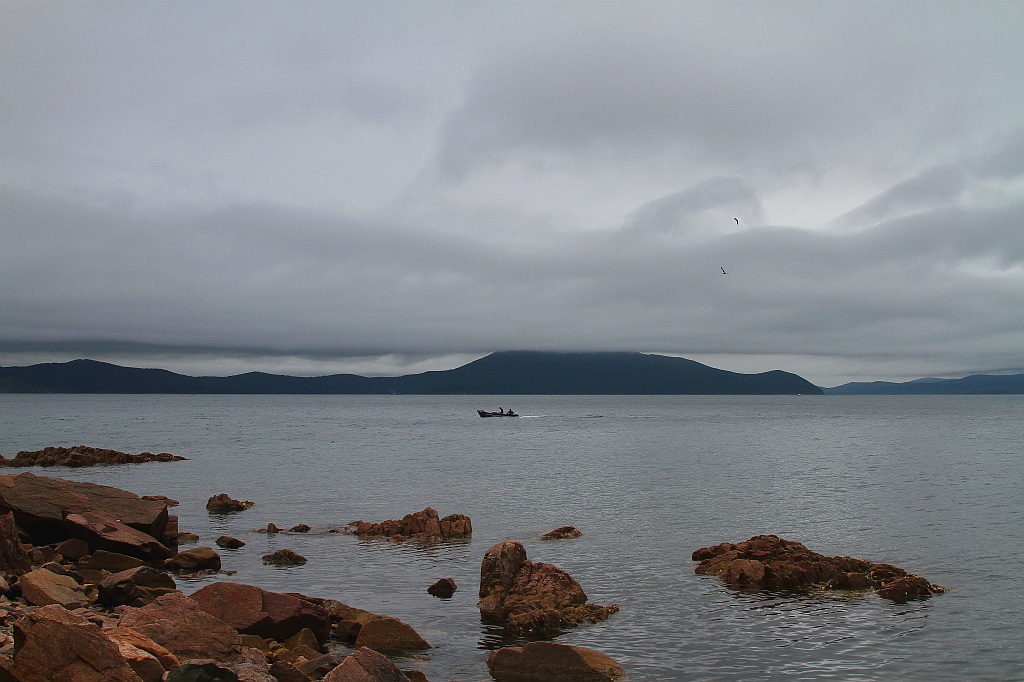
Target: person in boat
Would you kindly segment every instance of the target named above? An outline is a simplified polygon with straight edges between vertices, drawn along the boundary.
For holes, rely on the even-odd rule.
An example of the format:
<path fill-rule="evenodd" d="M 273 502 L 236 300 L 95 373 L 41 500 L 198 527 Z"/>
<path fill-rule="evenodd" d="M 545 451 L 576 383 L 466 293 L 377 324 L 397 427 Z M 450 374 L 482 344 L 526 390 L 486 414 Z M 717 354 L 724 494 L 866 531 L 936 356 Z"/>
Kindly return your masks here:
<path fill-rule="evenodd" d="M 503 407 L 499 407 L 499 414 L 504 414 L 504 412 Z"/>
<path fill-rule="evenodd" d="M 513 410 L 510 407 L 510 409 L 506 414 L 510 416 L 516 416 Z"/>

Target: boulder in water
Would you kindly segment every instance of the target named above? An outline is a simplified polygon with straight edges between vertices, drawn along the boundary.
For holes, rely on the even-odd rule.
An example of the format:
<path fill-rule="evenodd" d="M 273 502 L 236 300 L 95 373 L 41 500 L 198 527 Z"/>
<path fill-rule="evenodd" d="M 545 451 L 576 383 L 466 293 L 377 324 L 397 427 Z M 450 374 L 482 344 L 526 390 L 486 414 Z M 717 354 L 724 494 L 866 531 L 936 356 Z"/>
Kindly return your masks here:
<path fill-rule="evenodd" d="M 242 501 L 231 498 L 227 493 L 220 493 L 209 498 L 206 507 L 210 513 L 223 514 L 240 512 L 252 507 L 255 503 L 249 500 Z"/>
<path fill-rule="evenodd" d="M 692 559 L 699 562 L 695 569 L 697 574 L 718 575 L 728 584 L 738 588 L 780 590 L 809 589 L 829 589 L 846 590 L 872 588 L 882 597 L 899 602 L 945 592 L 943 588 L 898 567 L 845 556 L 825 556 L 809 550 L 802 543 L 785 540 L 775 535 L 760 535 L 739 543 L 724 543 L 699 549 L 693 553 Z"/>
<path fill-rule="evenodd" d="M 544 636 L 557 633 L 561 629 L 589 622 L 600 622 L 619 610 L 617 605 L 601 606 L 587 603 L 587 596 L 577 581 L 565 571 L 549 563 L 529 561 L 522 543 L 515 541 L 504 541 L 493 546 L 485 554 L 481 567 L 481 578 L 478 607 L 484 619 L 501 624 L 510 631 Z"/>

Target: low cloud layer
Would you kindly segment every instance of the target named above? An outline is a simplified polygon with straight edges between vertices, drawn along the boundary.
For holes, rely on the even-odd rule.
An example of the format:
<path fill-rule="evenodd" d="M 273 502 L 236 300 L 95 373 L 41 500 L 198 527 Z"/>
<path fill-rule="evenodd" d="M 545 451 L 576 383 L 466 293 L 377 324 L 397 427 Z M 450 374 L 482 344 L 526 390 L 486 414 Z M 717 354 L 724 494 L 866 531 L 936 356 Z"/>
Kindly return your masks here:
<path fill-rule="evenodd" d="M 0 364 L 88 357 L 209 374 L 261 369 L 294 373 L 405 373 L 456 365 L 497 349 L 626 350 L 674 353 L 741 372 L 785 368 L 826 386 L 850 380 L 1024 370 L 1024 95 L 1015 84 L 1024 62 L 1014 33 L 1024 16 L 1019 4 L 890 3 L 842 9 L 829 5 L 720 3 L 386 3 L 166 5 L 41 2 L 0 6 L 0 93 L 8 133 L 0 145 Z"/>

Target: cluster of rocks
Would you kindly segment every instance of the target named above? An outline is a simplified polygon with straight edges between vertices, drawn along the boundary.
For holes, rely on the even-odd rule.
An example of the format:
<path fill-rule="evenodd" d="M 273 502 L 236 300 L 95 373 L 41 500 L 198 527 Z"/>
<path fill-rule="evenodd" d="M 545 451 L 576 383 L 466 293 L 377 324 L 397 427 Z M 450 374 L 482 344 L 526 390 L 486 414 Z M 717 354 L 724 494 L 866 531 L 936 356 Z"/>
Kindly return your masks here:
<path fill-rule="evenodd" d="M 0 477 L 0 678 L 26 682 L 41 680 L 176 682 L 190 680 L 245 680 L 249 682 L 329 682 L 426 680 L 421 672 L 400 670 L 388 656 L 406 656 L 432 648 L 407 622 L 333 601 L 292 593 L 275 593 L 242 583 L 214 582 L 187 596 L 176 587 L 175 575 L 221 572 L 221 556 L 209 546 L 180 551 L 177 518 L 168 514 L 168 498 L 145 499 L 115 488 L 24 473 Z M 606 618 L 618 608 L 591 606 L 575 579 L 550 564 L 529 562 L 521 543 L 500 543 L 488 551 L 481 568 L 480 610 L 484 617 L 521 634 L 550 635 L 564 627 Z M 492 652 L 487 664 L 496 680 L 535 679 L 613 680 L 622 675 L 621 667 L 603 655 L 583 648 L 550 643 L 546 646 L 512 647 Z M 442 519 L 429 507 L 398 522 L 374 523 L 368 534 L 433 541 L 469 537 L 470 518 L 455 514 Z M 264 557 L 264 562 L 297 565 L 306 560 L 288 549 Z M 427 589 L 436 596 L 449 599 L 458 587 L 447 577 Z M 231 507 L 238 502 L 223 494 L 214 497 Z M 239 546 L 223 535 L 218 546 Z"/>
<path fill-rule="evenodd" d="M 60 447 L 50 447 L 37 451 L 20 451 L 11 460 L 0 455 L 0 466 L 11 467 L 85 467 L 89 466 L 157 462 L 165 462 L 185 460 L 186 458 L 168 453 L 149 453 L 131 454 L 108 449 L 79 445 L 70 448 Z"/>
<path fill-rule="evenodd" d="M 837 590 L 860 590 L 873 589 L 879 596 L 900 603 L 944 592 L 943 588 L 898 567 L 845 556 L 825 556 L 809 550 L 802 543 L 785 540 L 775 535 L 760 535 L 739 543 L 724 543 L 695 550 L 691 559 L 699 562 L 695 569 L 698 574 L 719 575 L 728 584 L 738 588 L 780 590 L 820 589 Z"/>
<path fill-rule="evenodd" d="M 452 514 L 440 519 L 437 511 L 430 506 L 422 511 L 408 514 L 399 520 L 388 520 L 378 523 L 373 523 L 362 521 L 353 521 L 346 526 L 345 532 L 364 538 L 386 538 L 393 541 L 412 540 L 426 542 L 447 541 L 470 538 L 472 534 L 472 525 L 469 517 L 462 514 Z"/>
<path fill-rule="evenodd" d="M 153 682 L 160 680 L 240 679 L 252 682 L 302 682 L 324 679 L 334 682 L 359 679 L 424 679 L 418 672 L 402 673 L 385 655 L 421 651 L 431 646 L 405 622 L 333 601 L 296 594 L 274 593 L 239 583 L 215 582 L 186 597 L 177 587 L 174 574 L 218 571 L 221 557 L 208 546 L 177 552 L 177 523 L 164 502 L 144 499 L 117 488 L 39 476 L 29 472 L 0 478 L 0 679 L 27 682 L 46 680 Z M 354 653 L 338 652 L 338 647 L 354 647 Z"/>
<path fill-rule="evenodd" d="M 96 606 L 71 608 L 58 604 L 19 606 L 9 602 L 3 605 L 7 620 L 13 619 L 13 645 L 0 650 L 0 670 L 0 678 L 26 682 L 49 680 L 152 682 L 179 680 L 245 680 L 249 682 L 287 682 L 426 679 L 415 670 L 405 674 L 385 655 L 419 651 L 430 647 L 410 626 L 395 618 L 365 612 L 334 601 L 265 591 L 255 586 L 218 581 L 188 596 L 174 589 L 142 605 L 104 611 Z M 341 642 L 357 650 L 351 654 L 329 645 Z M 376 677 L 359 676 L 373 670 Z"/>

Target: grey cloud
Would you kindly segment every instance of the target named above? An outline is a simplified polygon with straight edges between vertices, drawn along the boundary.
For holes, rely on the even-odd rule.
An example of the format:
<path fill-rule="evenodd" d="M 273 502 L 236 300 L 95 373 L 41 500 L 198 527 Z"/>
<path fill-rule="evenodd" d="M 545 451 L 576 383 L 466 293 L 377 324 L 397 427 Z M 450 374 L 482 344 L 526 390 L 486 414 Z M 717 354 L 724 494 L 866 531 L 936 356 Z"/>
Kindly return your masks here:
<path fill-rule="evenodd" d="M 940 205 L 954 205 L 968 185 L 967 174 L 963 168 L 946 166 L 928 169 L 914 177 L 895 186 L 857 208 L 833 220 L 831 225 L 844 228 L 876 224 L 880 221 Z"/>
<path fill-rule="evenodd" d="M 568 35 L 517 42 L 513 50 L 478 70 L 467 91 L 465 106 L 448 121 L 438 166 L 458 178 L 477 164 L 497 163 L 509 155 L 546 150 L 594 159 L 610 152 L 624 159 L 661 150 L 728 167 L 767 163 L 806 170 L 837 161 L 837 154 L 858 158 L 863 142 L 887 144 L 896 155 L 928 139 L 962 136 L 973 122 L 965 103 L 980 95 L 993 96 L 983 78 L 960 83 L 955 91 L 935 92 L 938 79 L 966 68 L 928 31 L 943 11 L 919 5 L 874 6 L 847 13 L 833 5 L 817 9 L 784 3 L 744 12 L 707 12 L 708 5 L 688 4 L 664 13 L 665 5 L 640 5 L 639 12 L 657 28 L 646 25 L 642 39 L 597 20 L 582 19 Z M 1021 103 L 1019 95 L 1000 94 L 1002 107 Z M 996 34 L 989 39 L 1009 46 L 1008 36 Z M 965 39 L 970 44 L 982 39 L 973 34 Z"/>
<path fill-rule="evenodd" d="M 703 219 L 705 229 L 714 233 L 727 228 L 732 229 L 732 221 L 742 215 L 744 222 L 761 223 L 763 219 L 763 208 L 753 188 L 741 178 L 731 177 L 720 177 L 707 180 L 694 187 L 684 189 L 671 195 L 652 201 L 636 210 L 627 220 L 627 229 L 630 233 L 641 232 L 667 232 L 677 230 L 693 230 L 702 227 L 695 221 Z M 709 216 L 710 212 L 718 215 Z"/>
<path fill-rule="evenodd" d="M 1023 292 L 1004 276 L 975 275 L 968 266 L 975 258 L 994 258 L 1005 268 L 1021 267 L 1024 251 L 1019 230 L 1024 204 L 996 210 L 939 210 L 853 233 L 828 235 L 793 228 L 751 227 L 711 237 L 625 244 L 615 234 L 554 241 L 530 251 L 494 253 L 486 243 L 384 225 L 339 225 L 336 217 L 268 211 L 265 207 L 176 216 L 184 224 L 180 233 L 164 243 L 130 238 L 148 229 L 146 220 L 96 210 L 90 226 L 83 225 L 81 206 L 60 215 L 39 206 L 22 208 L 15 217 L 21 224 L 60 223 L 75 215 L 77 229 L 94 229 L 89 244 L 42 233 L 36 246 L 17 245 L 23 263 L 3 262 L 9 281 L 2 299 L 8 337 L 25 342 L 52 335 L 57 328 L 89 338 L 175 345 L 202 339 L 211 347 L 334 353 L 477 352 L 506 347 L 655 349 L 700 352 L 769 353 L 784 345 L 789 352 L 854 354 L 897 345 L 903 354 L 930 353 L 940 346 L 1021 333 L 1020 324 L 1005 314 L 1024 305 Z M 175 220 L 165 215 L 152 223 L 167 233 Z M 732 274 L 724 278 L 717 270 L 724 263 Z"/>
<path fill-rule="evenodd" d="M 976 369 L 1020 367 L 1024 218 L 1019 29 L 1024 13 L 1019 3 L 750 4 L 741 2 L 447 3 L 63 3 L 0 4 L 0 102 L 5 114 L 0 154 L 0 358 L 36 349 L 57 355 L 92 350 L 114 357 L 194 358 L 201 367 L 232 355 L 226 366 L 424 366 L 427 357 L 463 358 L 504 348 L 643 350 L 740 358 L 747 370 L 759 358 L 818 358 L 820 367 Z"/>

